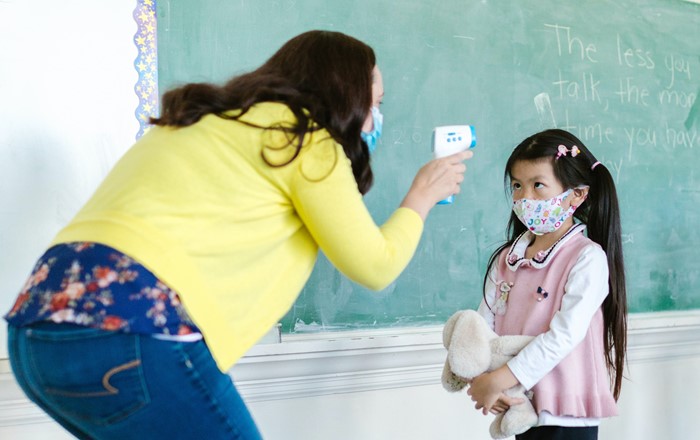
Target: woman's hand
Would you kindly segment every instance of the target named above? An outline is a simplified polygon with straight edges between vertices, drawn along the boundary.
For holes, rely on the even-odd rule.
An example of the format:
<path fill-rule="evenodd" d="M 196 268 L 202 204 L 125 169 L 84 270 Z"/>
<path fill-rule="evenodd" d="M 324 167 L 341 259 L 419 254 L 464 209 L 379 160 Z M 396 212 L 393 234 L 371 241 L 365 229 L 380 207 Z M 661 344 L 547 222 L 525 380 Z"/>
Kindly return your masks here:
<path fill-rule="evenodd" d="M 492 372 L 483 374 L 473 379 L 467 393 L 475 403 L 475 408 L 482 410 L 484 416 L 495 409 L 497 413 L 505 407 L 519 402 L 512 403 L 508 403 L 508 396 L 503 395 L 503 391 L 519 383 L 508 367 L 505 365 Z M 499 404 L 499 398 L 502 403 Z"/>
<path fill-rule="evenodd" d="M 473 157 L 473 152 L 468 150 L 428 162 L 418 171 L 408 192 L 401 205 L 417 212 L 425 222 L 429 212 L 437 202 L 460 192 L 460 184 L 464 179 L 464 174 L 467 166 L 462 162 Z"/>

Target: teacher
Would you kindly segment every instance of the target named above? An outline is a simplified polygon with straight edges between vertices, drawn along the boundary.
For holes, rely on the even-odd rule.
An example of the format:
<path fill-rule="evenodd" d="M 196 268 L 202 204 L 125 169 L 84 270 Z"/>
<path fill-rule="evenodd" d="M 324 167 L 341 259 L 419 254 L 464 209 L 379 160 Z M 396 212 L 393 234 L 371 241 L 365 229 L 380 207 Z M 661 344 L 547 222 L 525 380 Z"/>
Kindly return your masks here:
<path fill-rule="evenodd" d="M 428 162 L 418 172 L 401 205 L 381 227 L 375 224 L 362 199 L 373 183 L 369 153 L 381 131 L 382 117 L 377 105 L 384 91 L 372 48 L 339 32 L 309 31 L 289 40 L 260 68 L 232 79 L 224 85 L 188 84 L 164 94 L 161 116 L 150 121 L 155 125 L 120 159 L 87 203 L 57 236 L 37 263 L 7 316 L 10 362 L 18 382 L 28 397 L 79 439 L 151 438 L 256 439 L 261 436 L 228 374 L 224 373 L 286 313 L 309 277 L 319 249 L 351 280 L 372 289 L 382 289 L 395 280 L 413 257 L 429 210 L 440 200 L 458 192 L 471 151 Z"/>

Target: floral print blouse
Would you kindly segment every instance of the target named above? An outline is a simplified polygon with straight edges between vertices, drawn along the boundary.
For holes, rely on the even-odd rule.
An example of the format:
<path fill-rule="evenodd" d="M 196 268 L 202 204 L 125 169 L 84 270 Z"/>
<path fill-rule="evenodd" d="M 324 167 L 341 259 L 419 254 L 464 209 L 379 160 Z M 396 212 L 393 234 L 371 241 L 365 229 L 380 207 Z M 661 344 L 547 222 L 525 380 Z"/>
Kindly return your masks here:
<path fill-rule="evenodd" d="M 39 321 L 63 322 L 108 330 L 147 334 L 172 335 L 186 335 L 199 332 L 180 301 L 178 295 L 138 262 L 110 247 L 95 243 L 77 242 L 53 246 L 39 259 L 21 291 L 13 307 L 5 317 L 9 324 L 19 327 Z"/>

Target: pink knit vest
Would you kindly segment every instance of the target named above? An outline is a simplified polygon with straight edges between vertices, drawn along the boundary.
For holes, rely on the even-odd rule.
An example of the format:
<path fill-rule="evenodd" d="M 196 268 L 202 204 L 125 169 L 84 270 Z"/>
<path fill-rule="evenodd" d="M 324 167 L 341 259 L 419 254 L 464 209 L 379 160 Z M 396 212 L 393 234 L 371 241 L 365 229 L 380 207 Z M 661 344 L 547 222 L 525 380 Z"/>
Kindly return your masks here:
<path fill-rule="evenodd" d="M 610 389 L 610 381 L 606 366 L 604 351 L 604 327 L 602 309 L 598 308 L 593 317 L 584 340 L 552 370 L 533 387 L 533 403 L 538 413 L 545 411 L 557 416 L 601 418 L 617 415 L 617 406 Z M 514 283 L 509 293 L 505 315 L 496 315 L 495 330 L 499 335 L 526 335 L 535 336 L 547 331 L 554 314 L 560 309 L 566 283 L 570 272 L 582 250 L 593 242 L 581 233 L 577 233 L 564 244 L 544 267 L 534 268 L 526 262 L 514 271 L 507 267 L 506 260 L 508 249 L 504 250 L 498 258 L 498 280 Z M 538 301 L 537 290 L 540 286 L 548 292 L 547 298 Z"/>

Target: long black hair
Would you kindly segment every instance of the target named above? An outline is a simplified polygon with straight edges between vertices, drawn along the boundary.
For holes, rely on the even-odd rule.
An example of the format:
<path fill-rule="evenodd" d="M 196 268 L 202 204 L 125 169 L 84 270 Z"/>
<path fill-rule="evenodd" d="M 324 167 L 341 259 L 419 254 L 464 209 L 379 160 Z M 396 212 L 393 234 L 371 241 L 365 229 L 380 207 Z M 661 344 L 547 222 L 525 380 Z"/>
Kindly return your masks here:
<path fill-rule="evenodd" d="M 286 42 L 272 57 L 256 70 L 233 78 L 222 86 L 204 83 L 188 84 L 167 92 L 162 96 L 161 117 L 150 119 L 153 125 L 183 127 L 196 123 L 206 114 L 215 114 L 228 119 L 238 119 L 255 104 L 262 102 L 281 102 L 288 106 L 297 119 L 296 125 L 289 127 L 279 126 L 262 128 L 279 130 L 289 133 L 290 143 L 296 144 L 296 151 L 289 160 L 281 164 L 268 161 L 263 152 L 263 159 L 271 166 L 284 166 L 296 158 L 307 133 L 323 128 L 341 145 L 352 164 L 353 173 L 361 193 L 366 193 L 372 185 L 373 176 L 369 163 L 369 151 L 359 135 L 372 103 L 372 72 L 376 62 L 374 51 L 366 44 L 352 37 L 338 32 L 313 30 L 303 33 Z M 226 111 L 241 110 L 231 117 Z"/>
<path fill-rule="evenodd" d="M 552 164 L 555 176 L 565 189 L 575 188 L 584 185 L 589 187 L 588 198 L 575 210 L 574 217 L 587 225 L 587 233 L 589 238 L 600 245 L 606 253 L 609 271 L 609 293 L 603 303 L 604 330 L 605 334 L 604 344 L 608 369 L 611 377 L 613 393 L 616 400 L 619 398 L 623 376 L 626 352 L 627 318 L 626 286 L 622 246 L 620 212 L 616 188 L 611 174 L 576 136 L 566 131 L 558 129 L 550 129 L 535 134 L 522 141 L 513 151 L 506 164 L 504 178 L 505 187 L 510 188 L 511 172 L 516 162 L 549 160 Z M 507 227 L 508 241 L 499 247 L 490 257 L 484 283 L 485 288 L 490 270 L 503 250 L 509 247 L 527 228 L 512 211 Z M 568 155 L 556 159 L 559 145 L 564 145 L 568 150 L 577 145 L 581 153 L 575 157 Z"/>

